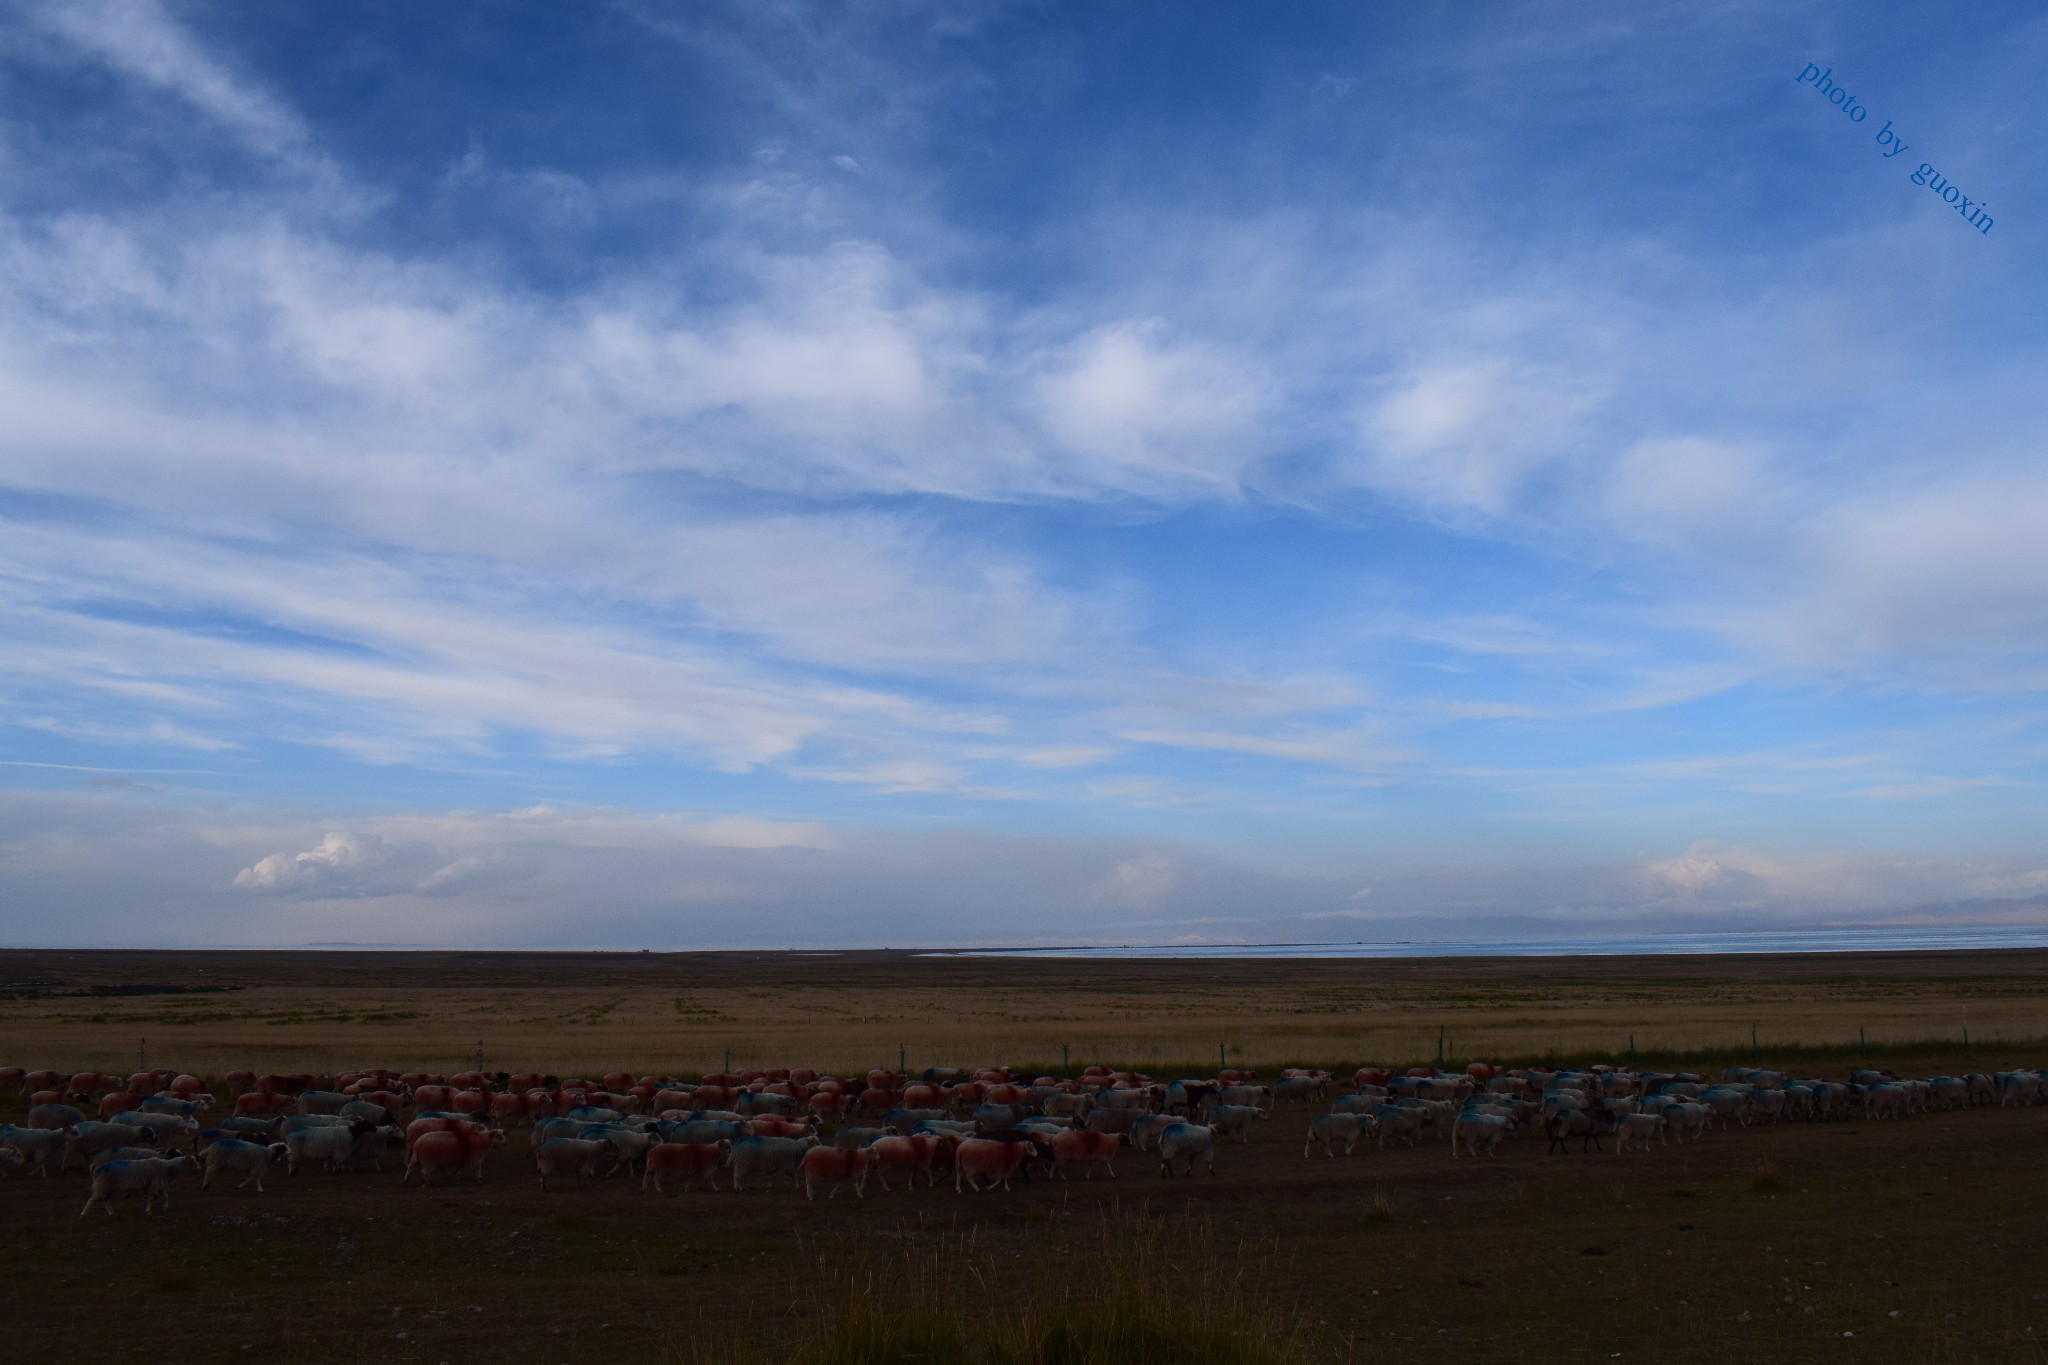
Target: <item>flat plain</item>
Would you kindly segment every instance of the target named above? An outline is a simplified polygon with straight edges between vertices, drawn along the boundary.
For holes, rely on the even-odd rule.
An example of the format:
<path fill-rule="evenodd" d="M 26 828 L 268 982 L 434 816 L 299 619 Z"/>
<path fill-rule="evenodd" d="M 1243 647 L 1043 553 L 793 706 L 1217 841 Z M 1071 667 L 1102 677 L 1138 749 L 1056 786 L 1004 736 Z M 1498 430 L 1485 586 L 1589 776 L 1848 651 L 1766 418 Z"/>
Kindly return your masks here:
<path fill-rule="evenodd" d="M 1141 1152 L 1123 1153 L 1115 1181 L 1035 1182 L 1009 1194 L 897 1189 L 809 1202 L 793 1192 L 645 1195 L 628 1176 L 540 1192 L 517 1134 L 476 1183 L 402 1187 L 397 1173 L 273 1177 L 264 1195 L 178 1186 L 170 1214 L 79 1221 L 83 1176 L 0 1181 L 0 1271 L 12 1332 L 46 1359 L 103 1358 L 108 1340 L 148 1341 L 154 1354 L 192 1362 L 313 1354 L 337 1361 L 582 1360 L 911 1359 L 847 1348 L 847 1315 L 954 1313 L 980 1334 L 1029 1333 L 1050 1305 L 1086 1305 L 1110 1287 L 1147 1297 L 1166 1318 L 1213 1315 L 1271 1360 L 1466 1359 L 1483 1352 L 1534 1360 L 2032 1360 L 2048 1355 L 2048 1264 L 2038 1231 L 2048 1203 L 2048 1106 L 1724 1130 L 1641 1154 L 1546 1153 L 1540 1139 L 1515 1137 L 1493 1159 L 1453 1161 L 1442 1143 L 1303 1159 L 1307 1109 L 1286 1109 L 1219 1154 L 1217 1176 L 1166 1180 Z M 127 1071 L 138 1057 L 215 1078 L 233 1066 L 317 1071 L 374 1064 L 448 1071 L 470 1064 L 571 1074 L 805 1064 L 831 1071 L 1000 1063 L 1036 1071 L 1103 1061 L 1167 1075 L 1213 1073 L 1220 1047 L 1233 1067 L 1450 1060 L 1613 1059 L 1755 1062 L 1837 1079 L 1865 1062 L 1911 1076 L 1993 1070 L 2048 1061 L 2048 951 L 1857 955 L 1538 959 L 1070 960 L 900 954 L 0 953 L 0 1063 Z"/>

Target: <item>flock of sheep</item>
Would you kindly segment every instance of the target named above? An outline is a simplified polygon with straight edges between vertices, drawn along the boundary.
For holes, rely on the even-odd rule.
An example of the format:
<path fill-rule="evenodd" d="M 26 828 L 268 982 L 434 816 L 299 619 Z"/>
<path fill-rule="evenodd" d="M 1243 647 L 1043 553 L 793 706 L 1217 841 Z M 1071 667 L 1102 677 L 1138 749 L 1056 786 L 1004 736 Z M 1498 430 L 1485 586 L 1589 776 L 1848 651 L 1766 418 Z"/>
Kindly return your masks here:
<path fill-rule="evenodd" d="M 27 1097 L 24 1125 L 0 1125 L 0 1175 L 85 1168 L 91 1188 L 81 1216 L 122 1196 L 168 1207 L 170 1184 L 189 1170 L 258 1190 L 274 1167 L 373 1170 L 402 1149 L 405 1182 L 482 1175 L 485 1158 L 521 1126 L 539 1183 L 631 1172 L 656 1193 L 727 1174 L 733 1192 L 787 1178 L 809 1196 L 878 1183 L 952 1180 L 956 1191 L 1009 1188 L 1013 1178 L 1115 1175 L 1113 1161 L 1126 1146 L 1155 1156 L 1164 1175 L 1214 1173 L 1218 1143 L 1242 1142 L 1282 1104 L 1329 1107 L 1309 1120 L 1303 1154 L 1350 1155 L 1362 1138 L 1418 1144 L 1426 1134 L 1447 1142 L 1452 1156 L 1491 1154 L 1508 1135 L 1528 1131 L 1547 1139 L 1550 1152 L 1594 1148 L 1611 1138 L 1615 1152 L 1698 1138 L 1707 1127 L 1856 1117 L 1882 1119 L 1979 1104 L 2035 1104 L 2048 1097 L 2037 1071 L 1906 1080 L 1868 1069 L 1841 1083 L 1731 1066 L 1717 1079 L 1606 1066 L 1550 1071 L 1473 1064 L 1464 1071 L 1359 1069 L 1340 1095 L 1330 1072 L 1288 1068 L 1268 1086 L 1247 1070 L 1162 1083 L 1140 1073 L 1091 1066 L 1077 1078 L 1019 1078 L 1006 1069 L 934 1069 L 915 1079 L 882 1070 L 847 1079 L 800 1068 L 708 1074 L 695 1081 L 614 1072 L 598 1081 L 475 1071 L 445 1077 L 375 1068 L 331 1076 L 228 1074 L 224 1107 L 201 1078 L 166 1070 L 117 1075 L 0 1068 L 0 1093 Z"/>

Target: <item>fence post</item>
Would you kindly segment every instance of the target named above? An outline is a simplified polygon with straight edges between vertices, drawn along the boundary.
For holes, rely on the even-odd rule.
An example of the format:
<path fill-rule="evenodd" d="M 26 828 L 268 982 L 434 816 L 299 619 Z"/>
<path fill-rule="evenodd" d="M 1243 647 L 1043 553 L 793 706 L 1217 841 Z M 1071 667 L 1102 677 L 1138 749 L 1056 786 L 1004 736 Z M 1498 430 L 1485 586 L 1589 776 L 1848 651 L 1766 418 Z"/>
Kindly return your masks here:
<path fill-rule="evenodd" d="M 1227 1044 L 1219 1042 L 1219 1075 L 1223 1070 L 1227 1069 Z"/>
<path fill-rule="evenodd" d="M 1436 1064 L 1439 1069 L 1443 1068 L 1445 1057 L 1445 1031 L 1440 1027 Z"/>
<path fill-rule="evenodd" d="M 1062 1058 L 1063 1074 L 1069 1079 L 1071 1079 L 1071 1069 L 1068 1044 L 1062 1043 Z"/>
<path fill-rule="evenodd" d="M 1636 1057 L 1636 1048 L 1635 1035 L 1631 1032 L 1629 1035 L 1629 1048 L 1628 1052 L 1631 1068 L 1634 1068 Z"/>
<path fill-rule="evenodd" d="M 905 1045 L 899 1042 L 899 1066 L 898 1070 L 899 1074 L 906 1074 L 907 1072 Z"/>
<path fill-rule="evenodd" d="M 146 1070 L 146 1037 L 138 1038 L 138 1059 L 137 1068 L 138 1072 Z"/>
<path fill-rule="evenodd" d="M 484 1045 L 481 1039 L 477 1042 L 476 1065 L 476 1070 L 482 1073 L 484 1066 Z"/>

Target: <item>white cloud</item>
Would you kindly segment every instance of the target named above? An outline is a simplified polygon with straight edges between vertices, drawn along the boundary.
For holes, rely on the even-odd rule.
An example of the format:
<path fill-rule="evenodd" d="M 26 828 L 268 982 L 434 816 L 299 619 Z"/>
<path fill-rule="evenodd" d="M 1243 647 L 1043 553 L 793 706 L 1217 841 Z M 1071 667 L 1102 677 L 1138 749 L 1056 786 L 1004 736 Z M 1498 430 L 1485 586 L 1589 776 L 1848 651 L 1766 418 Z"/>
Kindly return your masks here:
<path fill-rule="evenodd" d="M 1115 863 L 1103 876 L 1088 887 L 1088 895 L 1102 904 L 1124 908 L 1143 909 L 1156 907 L 1165 902 L 1180 883 L 1180 869 L 1172 857 L 1157 853 L 1148 853 Z"/>
<path fill-rule="evenodd" d="M 1762 880 L 1778 875 L 1780 870 L 1775 864 L 1750 852 L 1723 849 L 1711 841 L 1700 841 L 1676 857 L 1651 863 L 1647 870 L 1652 879 L 1682 893 L 1699 894 L 1723 888 L 1732 883 Z"/>
<path fill-rule="evenodd" d="M 989 749 L 981 752 L 990 757 L 1003 759 L 1033 768 L 1050 769 L 1063 769 L 1096 766 L 1115 756 L 1120 750 L 1109 746 L 1084 744 L 1065 744 L 1026 747 Z"/>
<path fill-rule="evenodd" d="M 1607 490 L 1608 511 L 1623 535 L 1646 542 L 1716 550 L 1761 531 L 1765 534 L 1782 527 L 1787 514 L 1777 490 L 1767 485 L 1763 458 L 1756 452 L 1724 442 L 1690 438 L 1642 442 L 1622 454 L 1610 475 Z"/>
<path fill-rule="evenodd" d="M 1354 730 L 1297 728 L 1276 736 L 1209 731 L 1135 730 L 1121 732 L 1120 737 L 1134 742 L 1189 749 L 1240 753 L 1308 764 L 1362 771 L 1380 771 L 1408 756 L 1381 747 L 1372 734 Z"/>
<path fill-rule="evenodd" d="M 1904 782 L 1882 783 L 1854 791 L 1854 795 L 1889 801 L 1944 798 L 1979 789 L 2024 785 L 2011 779 L 1997 776 L 1963 777 L 1931 775 Z"/>
<path fill-rule="evenodd" d="M 1173 338 L 1162 321 L 1114 323 L 1076 341 L 1038 386 L 1040 408 L 1051 432 L 1068 449 L 1112 466 L 1083 477 L 1124 481 L 1137 492 L 1180 492 L 1203 485 L 1234 493 L 1243 476 L 1267 451 L 1255 431 L 1264 385 L 1253 362 L 1206 343 Z"/>
<path fill-rule="evenodd" d="M 180 97 L 262 152 L 277 155 L 299 148 L 306 140 L 301 120 L 276 98 L 233 73 L 201 47 L 152 0 L 69 0 L 61 5 L 27 5 L 27 12 L 37 21 L 119 71 Z"/>
<path fill-rule="evenodd" d="M 1975 473 L 1937 479 L 1907 491 L 1889 489 L 1846 500 L 1809 522 L 1794 563 L 1807 571 L 1771 625 L 1774 645 L 1795 656 L 1851 666 L 1865 660 L 1910 659 L 1955 682 L 1962 671 L 1942 667 L 1952 657 L 1972 668 L 1987 658 L 2036 656 L 2036 642 L 2048 636 L 2048 539 L 2038 533 L 2048 516 L 2048 484 L 2032 469 L 1991 477 Z"/>
<path fill-rule="evenodd" d="M 1584 378 L 1558 367 L 1489 358 L 1445 360 L 1411 367 L 1370 410 L 1364 423 L 1368 452 L 1360 472 L 1371 485 L 1431 507 L 1500 517 L 1514 510 L 1527 480 L 1540 466 L 1567 455 L 1584 419 L 1604 395 Z"/>
<path fill-rule="evenodd" d="M 352 834 L 328 832 L 315 846 L 295 854 L 278 853 L 267 856 L 236 873 L 232 884 L 239 889 L 257 894 L 330 897 L 363 894 L 356 884 L 359 874 L 376 871 L 386 861 L 380 849 L 366 849 L 362 840 Z"/>

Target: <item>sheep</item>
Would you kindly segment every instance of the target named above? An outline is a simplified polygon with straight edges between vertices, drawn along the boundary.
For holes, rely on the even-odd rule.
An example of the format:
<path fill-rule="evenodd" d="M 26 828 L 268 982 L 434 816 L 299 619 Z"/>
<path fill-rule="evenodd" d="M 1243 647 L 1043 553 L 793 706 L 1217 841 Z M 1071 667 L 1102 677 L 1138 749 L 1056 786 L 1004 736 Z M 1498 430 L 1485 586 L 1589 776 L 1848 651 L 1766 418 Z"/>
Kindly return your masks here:
<path fill-rule="evenodd" d="M 1474 1110 L 1460 1113 L 1453 1122 L 1450 1141 L 1452 1157 L 1457 1158 L 1461 1144 L 1470 1156 L 1492 1155 L 1511 1124 L 1510 1119 L 1502 1115 Z"/>
<path fill-rule="evenodd" d="M 1625 1153 L 1633 1141 L 1646 1153 L 1652 1136 L 1662 1137 L 1666 1122 L 1663 1113 L 1637 1112 L 1620 1117 L 1615 1128 L 1617 1154 Z"/>
<path fill-rule="evenodd" d="M 61 1158 L 67 1140 L 66 1133 L 61 1129 L 22 1128 L 11 1125 L 0 1125 L 0 1148 L 17 1153 L 20 1158 L 20 1168 L 24 1173 L 31 1168 L 39 1170 L 44 1177 L 49 1177 L 51 1161 Z"/>
<path fill-rule="evenodd" d="M 1350 1155 L 1371 1120 L 1354 1113 L 1334 1112 L 1317 1116 L 1310 1121 L 1303 1149 L 1304 1158 L 1309 1157 L 1313 1146 L 1320 1142 L 1327 1156 L 1336 1157 L 1336 1145 L 1342 1144 L 1344 1155 Z"/>
<path fill-rule="evenodd" d="M 1266 1116 L 1255 1106 L 1218 1104 L 1210 1109 L 1208 1116 L 1210 1126 L 1214 1127 L 1219 1135 L 1233 1138 L 1240 1144 L 1248 1143 L 1252 1122 Z"/>
<path fill-rule="evenodd" d="M 289 1157 L 290 1149 L 282 1142 L 264 1145 L 231 1138 L 225 1138 L 210 1144 L 202 1158 L 202 1191 L 207 1189 L 215 1175 L 222 1172 L 239 1173 L 244 1177 L 236 1188 L 245 1188 L 253 1183 L 258 1193 L 263 1193 L 262 1178 L 273 1166 Z"/>
<path fill-rule="evenodd" d="M 1175 1161 L 1186 1160 L 1186 1174 L 1192 1178 L 1196 1158 L 1204 1158 L 1209 1175 L 1215 1175 L 1214 1160 L 1215 1130 L 1209 1126 L 1177 1122 L 1159 1134 L 1158 1143 L 1163 1174 L 1171 1178 Z"/>
<path fill-rule="evenodd" d="M 122 1195 L 142 1195 L 146 1215 L 153 1203 L 160 1200 L 167 1212 L 169 1186 L 191 1163 L 191 1158 L 181 1154 L 168 1158 L 159 1157 L 111 1161 L 93 1174 L 89 1197 L 81 1211 L 81 1218 L 85 1218 L 96 1203 L 113 1217 L 112 1197 Z"/>

